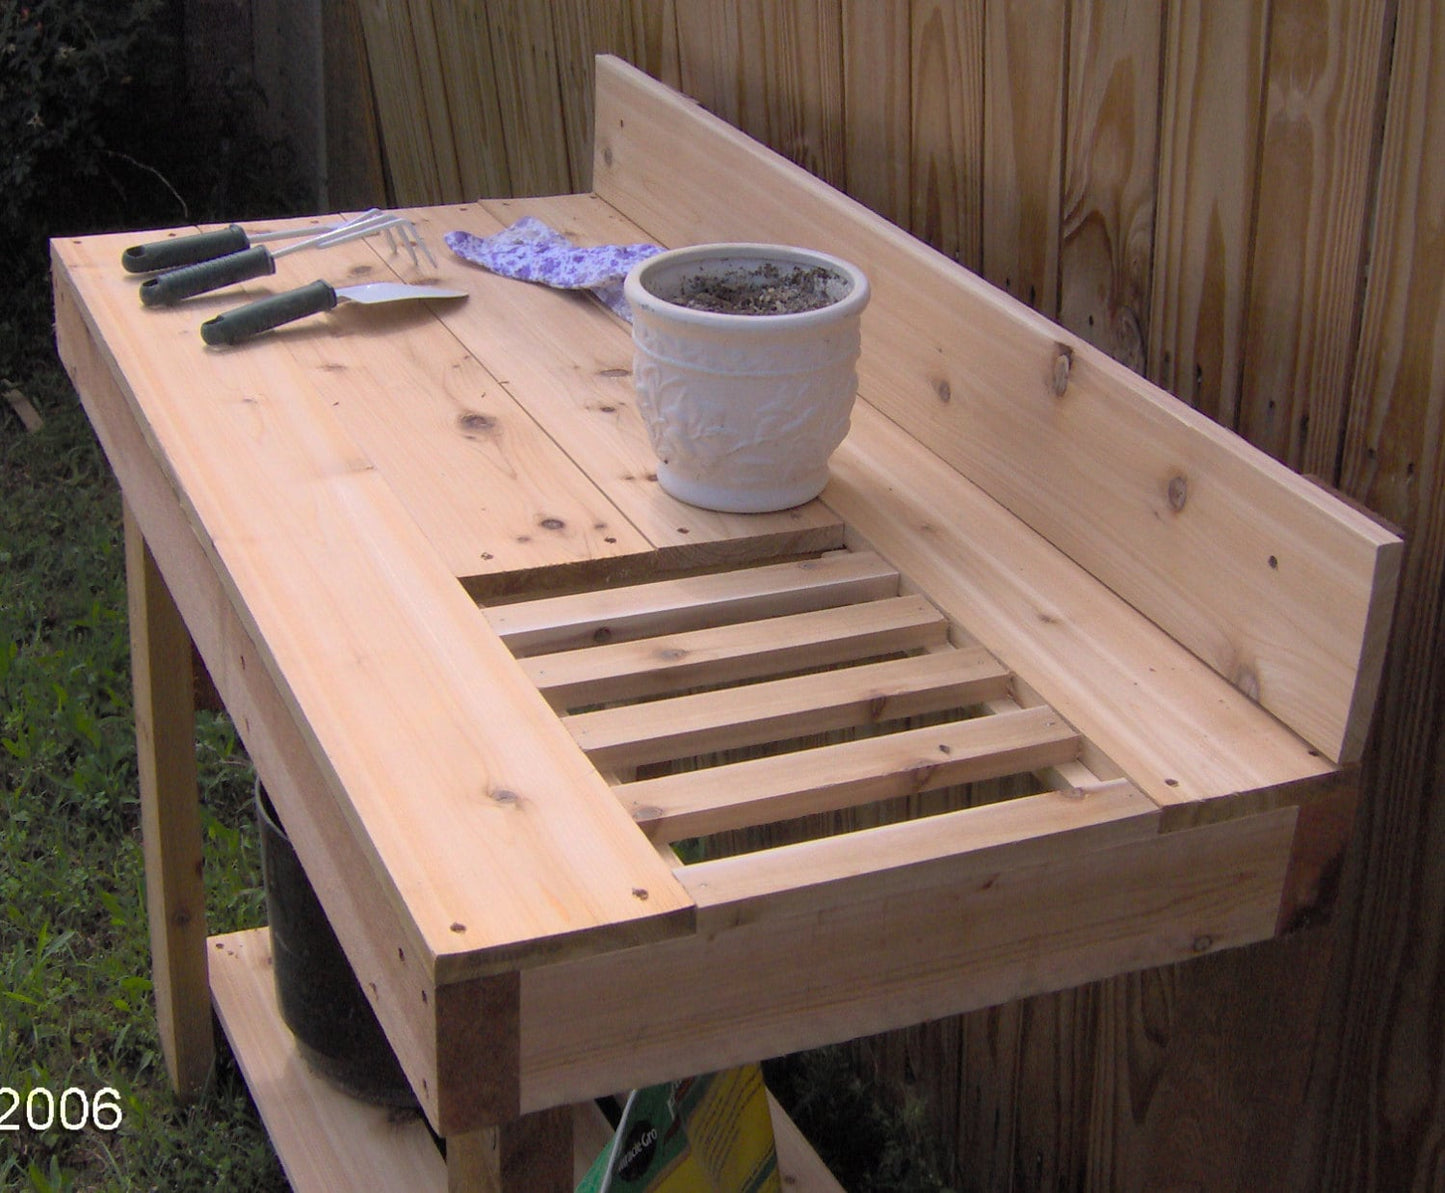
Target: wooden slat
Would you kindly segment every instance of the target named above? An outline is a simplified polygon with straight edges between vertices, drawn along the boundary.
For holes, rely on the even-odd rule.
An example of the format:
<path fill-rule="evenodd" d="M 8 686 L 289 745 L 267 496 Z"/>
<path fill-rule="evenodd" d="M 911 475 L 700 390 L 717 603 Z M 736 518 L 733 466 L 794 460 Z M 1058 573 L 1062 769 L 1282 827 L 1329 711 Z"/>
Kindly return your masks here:
<path fill-rule="evenodd" d="M 795 0 L 783 5 L 770 0 L 737 0 L 739 123 L 751 135 L 774 146 L 811 173 L 841 188 L 844 176 L 842 32 L 837 0 Z"/>
<path fill-rule="evenodd" d="M 909 6 L 897 3 L 879 4 L 874 0 L 843 0 L 842 9 L 845 128 L 845 188 L 849 194 L 888 220 L 905 227 L 909 221 L 911 185 L 910 157 L 912 113 L 910 18 Z"/>
<path fill-rule="evenodd" d="M 430 9 L 437 35 L 437 72 L 447 87 L 449 116 L 462 200 L 513 193 L 507 154 L 508 133 L 519 135 L 515 125 L 509 130 L 502 118 L 493 53 L 484 4 L 475 2 L 431 3 Z"/>
<path fill-rule="evenodd" d="M 1014 0 L 988 6 L 985 29 L 987 51 L 984 65 L 983 276 L 993 284 L 1051 318 L 1057 314 L 1064 98 L 1067 75 L 1065 63 L 1067 0 Z"/>
<path fill-rule="evenodd" d="M 914 595 L 654 638 L 562 652 L 519 660 L 522 670 L 557 707 L 575 708 L 581 705 L 664 694 L 706 684 L 730 682 L 907 651 L 947 642 L 948 624 L 926 600 Z"/>
<path fill-rule="evenodd" d="M 1244 306 L 1248 325 L 1238 428 L 1250 441 L 1307 473 L 1333 478 L 1343 429 L 1365 272 L 1375 177 L 1385 87 L 1380 76 L 1394 36 L 1396 4 L 1386 0 L 1286 0 L 1271 6 L 1253 235 L 1254 265 Z"/>
<path fill-rule="evenodd" d="M 1387 1193 L 1391 1186 L 1428 1186 L 1435 1163 L 1434 1149 L 1416 1132 L 1383 1163 L 1380 1151 L 1404 1123 L 1399 1110 L 1409 1104 L 1433 1124 L 1439 1122 L 1443 1071 L 1433 1039 L 1434 1001 L 1415 992 L 1440 989 L 1445 976 L 1437 929 L 1445 909 L 1439 862 L 1445 854 L 1440 755 L 1445 672 L 1441 582 L 1445 577 L 1445 437 L 1440 434 L 1445 378 L 1445 259 L 1439 236 L 1445 185 L 1445 13 L 1439 5 L 1399 5 L 1367 281 L 1342 465 L 1342 483 L 1350 493 L 1403 526 L 1409 547 L 1378 730 L 1350 856 L 1359 861 L 1344 887 L 1338 951 L 1348 940 L 1348 971 L 1331 982 L 1321 1030 L 1299 1065 L 1309 1078 L 1317 1148 L 1297 1185 Z M 1293 993 L 1289 974 L 1279 988 Z"/>
<path fill-rule="evenodd" d="M 1003 868 L 1047 863 L 1059 846 L 1059 834 L 1069 834 L 1072 847 L 1092 838 L 1100 844 L 1158 832 L 1156 806 L 1125 780 L 1100 785 L 1087 796 L 1048 792 L 692 864 L 679 869 L 679 877 L 699 906 L 699 931 L 705 932 L 772 917 L 820 912 L 847 902 L 903 897 L 929 882 L 929 866 L 947 870 L 955 880 L 963 873 L 985 877 Z"/>
<path fill-rule="evenodd" d="M 390 191 L 394 201 L 404 204 L 432 203 L 458 200 L 455 157 L 444 148 L 450 144 L 450 131 L 444 115 L 428 108 L 438 95 L 426 78 L 435 78 L 435 71 L 422 72 L 418 62 L 418 49 L 407 4 L 397 5 L 368 0 L 359 6 L 368 64 L 373 80 Z M 433 125 L 433 116 L 441 118 Z"/>
<path fill-rule="evenodd" d="M 1233 426 L 1238 409 L 1244 326 L 1242 311 L 1250 263 L 1250 221 L 1253 209 L 1267 9 L 1258 5 L 1213 5 L 1206 0 L 1191 0 L 1174 6 L 1166 23 L 1159 158 L 1159 187 L 1151 313 L 1148 324 L 1150 378 L 1225 426 Z"/>
<path fill-rule="evenodd" d="M 1074 759 L 1079 750 L 1079 735 L 1049 708 L 1040 708 L 812 748 L 624 784 L 616 787 L 617 795 L 650 835 L 671 841 L 943 788 L 951 785 L 1035 770 Z"/>
<path fill-rule="evenodd" d="M 871 552 L 834 552 L 817 558 L 516 602 L 483 609 L 490 625 L 519 657 L 781 615 L 898 595 L 899 581 L 897 572 Z"/>
<path fill-rule="evenodd" d="M 1076 0 L 1070 7 L 1067 120 L 1060 262 L 1061 285 L 1059 322 L 1137 372 L 1144 370 L 1154 228 L 1161 29 L 1164 7 L 1156 4 L 1125 4 L 1112 0 Z"/>
<path fill-rule="evenodd" d="M 1022 309 L 978 279 L 653 82 L 607 59 L 599 65 L 599 135 L 594 177 L 600 193 L 663 243 L 762 238 L 824 245 L 855 260 L 870 274 L 874 298 L 865 314 L 860 384 L 863 397 L 1333 759 L 1359 756 L 1380 667 L 1360 654 L 1391 610 L 1390 584 L 1378 580 L 1398 570 L 1398 539 L 1082 342 Z M 1060 360 L 1071 357 L 1062 396 Z"/>
<path fill-rule="evenodd" d="M 849 728 L 973 705 L 1006 692 L 1011 673 L 978 647 L 939 652 L 634 705 L 582 713 L 564 718 L 564 724 L 597 766 L 622 768 Z"/>
<path fill-rule="evenodd" d="M 976 270 L 981 262 L 984 92 L 984 0 L 911 0 L 910 17 L 912 136 L 909 157 L 911 170 L 909 230 L 952 259 Z"/>
<path fill-rule="evenodd" d="M 503 127 L 512 132 L 507 143 L 508 171 L 515 194 L 561 194 L 571 189 L 565 126 L 558 77 L 557 48 L 553 37 L 551 5 L 538 5 L 527 0 L 489 0 L 482 6 L 490 33 L 498 99 Z"/>

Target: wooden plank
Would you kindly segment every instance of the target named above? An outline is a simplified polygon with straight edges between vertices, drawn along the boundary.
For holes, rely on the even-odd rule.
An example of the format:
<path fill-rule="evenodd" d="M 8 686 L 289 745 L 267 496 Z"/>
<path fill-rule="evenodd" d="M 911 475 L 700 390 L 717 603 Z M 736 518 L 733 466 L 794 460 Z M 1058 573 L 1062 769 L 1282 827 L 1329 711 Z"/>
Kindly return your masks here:
<path fill-rule="evenodd" d="M 477 360 L 420 304 L 398 304 L 418 308 L 394 325 L 371 319 L 344 321 L 346 310 L 272 334 L 266 350 L 287 356 L 295 393 L 330 411 L 364 456 L 379 471 L 456 576 L 469 578 L 519 570 L 578 565 L 646 551 L 649 543 L 598 491 L 596 486 L 526 412 L 490 365 Z M 434 272 L 424 258 L 416 265 L 380 237 L 324 250 L 324 267 L 333 278 L 438 282 L 464 288 L 474 272 L 444 250 L 436 228 L 424 229 L 439 266 Z M 280 261 L 275 281 L 243 288 L 248 297 L 304 283 L 320 266 L 318 256 L 303 253 Z M 211 299 L 192 300 L 215 310 L 239 300 L 233 290 Z M 152 312 L 180 327 L 192 321 L 181 312 Z"/>
<path fill-rule="evenodd" d="M 912 132 L 909 158 L 912 170 L 909 230 L 951 259 L 977 271 L 981 263 L 984 90 L 984 0 L 911 0 L 911 92 Z"/>
<path fill-rule="evenodd" d="M 1062 176 L 1068 4 L 1063 0 L 1011 0 L 986 6 L 983 116 L 984 120 L 983 221 L 982 275 L 991 283 L 1051 318 L 1058 314 Z"/>
<path fill-rule="evenodd" d="M 901 4 L 879 4 L 874 0 L 842 0 L 845 164 L 845 188 L 848 194 L 893 223 L 907 227 L 911 208 L 912 66 L 909 6 Z"/>
<path fill-rule="evenodd" d="M 432 133 L 444 134 L 443 145 L 450 141 L 450 132 L 441 126 L 433 128 L 428 116 L 425 74 L 432 74 L 430 63 L 424 72 L 418 59 L 418 48 L 409 17 L 409 7 L 388 4 L 378 0 L 363 0 L 358 4 L 365 41 L 367 61 L 372 76 L 391 201 L 402 205 L 443 201 L 448 185 L 455 186 L 454 155 L 438 153 Z"/>
<path fill-rule="evenodd" d="M 512 132 L 507 141 L 508 171 L 514 194 L 554 194 L 570 191 L 567 138 L 562 107 L 557 49 L 553 35 L 551 5 L 538 5 L 527 0 L 490 0 L 482 6 L 491 39 L 492 60 L 503 127 Z"/>
<path fill-rule="evenodd" d="M 363 210 L 386 203 L 386 185 L 377 115 L 373 99 L 371 70 L 366 55 L 364 34 L 357 6 L 349 0 L 321 0 L 323 78 L 322 76 L 324 174 L 318 196 L 320 207 L 326 210 Z M 191 32 L 188 27 L 186 42 L 191 43 Z"/>
<path fill-rule="evenodd" d="M 899 589 L 899 574 L 873 552 L 833 552 L 817 558 L 727 571 L 484 607 L 489 624 L 519 657 L 609 642 L 616 642 L 895 596 Z"/>
<path fill-rule="evenodd" d="M 736 0 L 738 36 L 737 79 L 739 97 L 738 126 L 831 185 L 842 186 L 845 172 L 842 37 L 838 0 L 796 0 L 786 5 L 767 0 Z"/>
<path fill-rule="evenodd" d="M 678 39 L 675 0 L 628 0 L 627 23 L 631 49 L 620 56 L 647 73 L 673 87 L 679 87 Z"/>
<path fill-rule="evenodd" d="M 1380 80 L 1390 47 L 1396 6 L 1384 0 L 1283 1 L 1272 5 L 1254 231 L 1254 263 L 1246 308 L 1248 325 L 1239 430 L 1255 444 L 1304 471 L 1332 479 L 1342 434 L 1364 272 L 1384 89 Z"/>
<path fill-rule="evenodd" d="M 1185 0 L 1171 8 L 1165 29 L 1155 254 L 1148 333 L 1149 377 L 1225 426 L 1236 425 L 1243 358 L 1243 308 L 1251 261 L 1250 225 L 1253 211 L 1268 10 L 1254 5 L 1221 5 Z"/>
<path fill-rule="evenodd" d="M 1154 232 L 1162 6 L 1152 2 L 1120 3 L 1116 0 L 1087 0 L 1071 5 L 1065 169 L 1060 257 L 1061 284 L 1059 322 L 1140 374 L 1144 372 Z"/>
<path fill-rule="evenodd" d="M 481 0 L 456 0 L 447 4 L 432 3 L 430 9 L 437 36 L 436 72 L 445 88 L 460 191 L 458 201 L 513 194 L 507 143 L 521 134 L 519 129 L 504 122 L 498 90 L 497 75 L 485 5 Z"/>
<path fill-rule="evenodd" d="M 577 1099 L 621 1076 L 629 1086 L 864 1035 L 1164 961 L 1182 959 L 1269 937 L 1273 930 L 1295 810 L 1282 811 L 1076 852 L 1059 840 L 1047 863 L 914 887 L 908 897 L 847 904 L 826 915 L 806 914 L 759 921 L 626 954 L 528 971 L 522 982 L 522 1105 Z"/>
<path fill-rule="evenodd" d="M 631 642 L 604 645 L 519 660 L 522 670 L 556 706 L 567 708 L 669 693 L 706 684 L 724 683 L 874 657 L 946 643 L 949 625 L 925 599 L 910 596 L 821 610 Z"/>
<path fill-rule="evenodd" d="M 769 1091 L 768 1098 L 782 1187 L 790 1193 L 846 1193 L 773 1095 Z"/>
<path fill-rule="evenodd" d="M 259 929 L 213 937 L 208 953 L 211 991 L 217 1013 L 291 1186 L 298 1191 L 349 1188 L 383 1190 L 431 1190 L 438 1193 L 446 1187 L 445 1163 L 423 1118 L 367 1103 L 339 1090 L 308 1067 L 277 1008 L 267 930 Z"/>
<path fill-rule="evenodd" d="M 447 1193 L 571 1193 L 575 1188 L 571 1107 L 561 1106 L 524 1115 L 521 1119 L 446 1139 Z"/>
<path fill-rule="evenodd" d="M 1303 1120 L 1316 1147 L 1296 1165 L 1297 1186 L 1380 1192 L 1429 1182 L 1433 1159 L 1425 1135 L 1407 1125 L 1439 1121 L 1439 1049 L 1430 1027 L 1432 998 L 1417 999 L 1415 991 L 1440 988 L 1442 966 L 1435 925 L 1441 922 L 1440 728 L 1445 669 L 1441 611 L 1445 553 L 1445 442 L 1440 433 L 1445 377 L 1445 297 L 1439 281 L 1445 274 L 1438 238 L 1445 184 L 1445 21 L 1437 5 L 1398 5 L 1361 331 L 1352 379 L 1340 483 L 1351 494 L 1404 527 L 1409 546 L 1375 741 L 1361 799 L 1361 812 L 1341 893 L 1340 937 L 1320 1029 L 1307 1060 L 1311 1094 Z"/>
<path fill-rule="evenodd" d="M 974 277 L 654 83 L 609 60 L 600 65 L 598 191 L 663 243 L 756 237 L 825 244 L 868 270 L 875 295 L 865 316 L 861 395 L 1333 759 L 1358 757 L 1377 672 L 1360 653 L 1389 619 L 1390 586 L 1377 581 L 1398 569 L 1398 539 L 1131 372 L 1020 308 Z"/>
<path fill-rule="evenodd" d="M 665 495 L 655 482 L 656 457 L 637 409 L 631 377 L 632 346 L 627 326 L 591 299 L 494 275 L 467 265 L 464 276 L 472 298 L 438 314 L 457 341 L 499 379 L 500 389 L 526 403 L 528 412 L 565 453 L 586 465 L 586 472 L 608 500 L 676 567 L 681 559 L 696 562 L 829 549 L 842 545 L 838 523 L 817 503 L 770 515 L 723 515 L 688 506 Z M 525 215 L 535 215 L 580 244 L 635 243 L 647 238 L 595 198 L 576 196 L 552 200 L 497 201 L 455 209 L 411 212 L 430 243 L 441 244 L 445 232 L 461 228 L 478 235 L 491 235 Z M 612 529 L 595 531 L 605 545 Z"/>
<path fill-rule="evenodd" d="M 708 4 L 684 3 L 674 4 L 678 58 L 677 89 L 696 100 L 709 111 L 735 127 L 740 125 L 742 117 L 741 88 L 741 37 L 739 29 L 739 0 L 716 0 Z"/>
<path fill-rule="evenodd" d="M 161 1046 L 171 1087 L 187 1102 L 201 1094 L 214 1061 L 212 1026 L 206 999 L 206 914 L 201 823 L 196 764 L 191 638 L 133 513 L 125 506 L 125 550 L 141 820 L 153 987 Z"/>
<path fill-rule="evenodd" d="M 493 967 L 521 964 L 532 948 L 610 946 L 687 928 L 689 902 L 447 569 L 389 486 L 325 406 L 296 399 L 308 391 L 282 351 L 207 353 L 195 346 L 189 311 L 143 311 L 113 265 L 121 238 L 57 242 L 57 285 L 80 296 L 66 333 L 108 344 L 118 381 L 146 394 L 130 411 L 186 498 L 186 512 L 262 656 L 300 723 L 377 877 L 389 876 L 426 945 L 439 980 L 457 980 Z M 538 898 L 538 874 L 549 892 Z"/>
<path fill-rule="evenodd" d="M 680 878 L 699 905 L 699 931 L 707 932 L 760 920 L 809 913 L 822 914 L 851 902 L 910 897 L 936 867 L 955 881 L 965 872 L 983 879 L 1009 867 L 1046 864 L 1060 847 L 1059 834 L 1070 834 L 1070 847 L 1089 841 L 1096 848 L 1155 835 L 1160 829 L 1156 805 L 1122 779 L 1083 795 L 1049 792 L 696 863 L 680 869 Z"/>
<path fill-rule="evenodd" d="M 943 710 L 965 708 L 1007 692 L 1011 674 L 979 647 L 958 651 L 945 651 L 627 706 L 565 716 L 564 724 L 594 763 L 603 769 L 622 768 L 879 723 Z"/>
<path fill-rule="evenodd" d="M 645 830 L 656 839 L 677 840 L 798 817 L 1056 765 L 1077 757 L 1079 737 L 1053 710 L 1041 708 L 843 742 L 621 784 L 615 793 Z"/>

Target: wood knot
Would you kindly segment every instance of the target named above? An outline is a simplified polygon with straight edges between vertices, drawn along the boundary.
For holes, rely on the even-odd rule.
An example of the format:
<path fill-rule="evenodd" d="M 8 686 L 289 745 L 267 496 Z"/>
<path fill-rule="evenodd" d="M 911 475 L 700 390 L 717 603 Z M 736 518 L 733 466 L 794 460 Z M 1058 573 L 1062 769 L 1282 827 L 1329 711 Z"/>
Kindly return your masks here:
<path fill-rule="evenodd" d="M 559 531 L 565 529 L 566 524 L 564 520 L 556 517 L 545 517 L 538 523 L 542 528 L 555 531 Z"/>
<path fill-rule="evenodd" d="M 1062 344 L 1056 344 L 1052 375 L 1052 389 L 1055 396 L 1060 399 L 1065 395 L 1069 382 L 1073 358 L 1073 351 L 1070 346 Z"/>
<path fill-rule="evenodd" d="M 1176 474 L 1169 479 L 1167 486 L 1167 498 L 1169 506 L 1175 513 L 1183 512 L 1188 500 L 1188 485 L 1187 478 L 1181 474 Z"/>
<path fill-rule="evenodd" d="M 474 411 L 465 411 L 457 419 L 459 428 L 465 433 L 472 434 L 483 434 L 492 432 L 497 427 L 497 420 L 492 416 Z"/>

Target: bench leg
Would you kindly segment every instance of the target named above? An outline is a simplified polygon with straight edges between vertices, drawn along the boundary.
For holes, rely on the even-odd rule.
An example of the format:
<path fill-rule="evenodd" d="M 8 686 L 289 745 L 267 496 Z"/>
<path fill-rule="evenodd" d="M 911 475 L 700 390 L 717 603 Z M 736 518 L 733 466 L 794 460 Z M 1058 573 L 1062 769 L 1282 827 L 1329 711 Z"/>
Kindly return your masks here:
<path fill-rule="evenodd" d="M 214 1043 L 207 971 L 202 846 L 196 766 L 192 649 L 189 634 L 128 505 L 125 510 L 126 565 L 143 841 L 154 989 L 160 1037 L 171 1084 L 181 1098 L 194 1097 L 203 1087 L 213 1063 Z"/>
<path fill-rule="evenodd" d="M 448 1193 L 572 1193 L 575 1186 L 572 1138 L 572 1110 L 566 1106 L 527 1115 L 512 1123 L 480 1129 L 447 1138 Z"/>

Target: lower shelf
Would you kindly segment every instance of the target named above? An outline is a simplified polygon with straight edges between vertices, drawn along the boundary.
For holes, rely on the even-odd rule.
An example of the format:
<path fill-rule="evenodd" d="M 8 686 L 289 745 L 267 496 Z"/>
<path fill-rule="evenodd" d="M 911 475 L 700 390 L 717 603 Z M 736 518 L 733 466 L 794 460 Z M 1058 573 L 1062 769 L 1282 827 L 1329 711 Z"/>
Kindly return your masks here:
<path fill-rule="evenodd" d="M 275 1002 L 268 932 L 258 929 L 212 937 L 208 943 L 210 987 L 216 1010 L 286 1174 L 296 1192 L 346 1189 L 446 1193 L 446 1164 L 422 1118 L 372 1105 L 347 1095 L 313 1073 L 302 1058 Z M 776 1101 L 771 1102 L 781 1174 L 788 1193 L 845 1193 Z M 574 1107 L 574 1172 L 578 1181 L 611 1135 L 605 1119 L 592 1103 Z"/>

